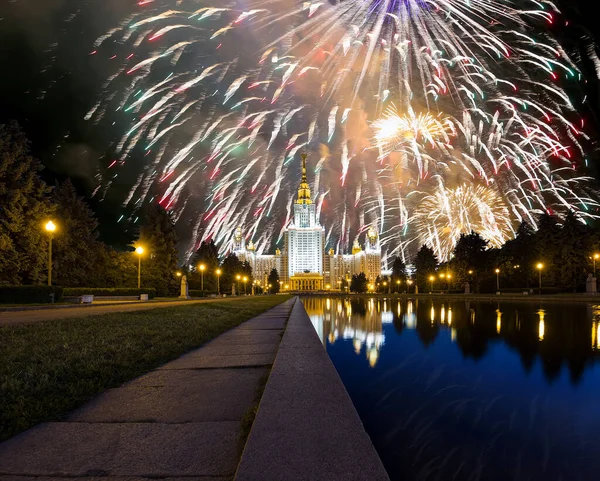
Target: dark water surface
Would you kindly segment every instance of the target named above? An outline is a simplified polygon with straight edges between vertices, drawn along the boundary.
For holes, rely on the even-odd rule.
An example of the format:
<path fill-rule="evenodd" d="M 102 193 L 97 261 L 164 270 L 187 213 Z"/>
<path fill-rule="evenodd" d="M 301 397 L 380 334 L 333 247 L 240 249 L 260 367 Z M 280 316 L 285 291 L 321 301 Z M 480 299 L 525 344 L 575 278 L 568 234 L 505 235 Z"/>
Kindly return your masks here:
<path fill-rule="evenodd" d="M 302 299 L 311 319 L 346 387 L 392 479 L 405 481 L 420 480 L 545 480 L 600 480 L 600 306 L 581 304 L 505 303 L 416 299 L 354 299 L 307 297 Z"/>

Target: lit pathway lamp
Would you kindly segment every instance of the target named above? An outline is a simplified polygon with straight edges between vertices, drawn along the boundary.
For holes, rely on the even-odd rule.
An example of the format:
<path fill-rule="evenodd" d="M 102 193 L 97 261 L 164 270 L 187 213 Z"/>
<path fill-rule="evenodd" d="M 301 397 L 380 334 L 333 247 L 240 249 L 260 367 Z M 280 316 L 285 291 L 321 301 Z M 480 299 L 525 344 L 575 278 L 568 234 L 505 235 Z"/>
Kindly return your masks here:
<path fill-rule="evenodd" d="M 495 270 L 497 281 L 497 292 L 501 291 L 500 290 L 499 285 L 499 276 L 500 270 L 501 269 L 497 268 Z"/>
<path fill-rule="evenodd" d="M 219 296 L 220 294 L 220 277 L 222 273 L 222 271 L 219 267 L 216 271 L 217 280 L 218 294 Z"/>
<path fill-rule="evenodd" d="M 435 279 L 435 276 L 431 275 L 429 278 L 431 287 L 431 291 L 433 294 L 433 287 Z"/>
<path fill-rule="evenodd" d="M 408 279 L 407 282 L 408 286 L 407 289 L 407 293 L 410 293 L 410 287 L 413 283 L 412 279 Z"/>
<path fill-rule="evenodd" d="M 399 280 L 396 281 L 397 287 L 397 293 L 401 292 L 400 291 L 400 287 L 401 281 Z"/>
<path fill-rule="evenodd" d="M 594 253 L 592 257 L 593 261 L 593 266 L 594 278 L 596 275 L 596 262 L 599 258 L 600 260 L 600 254 L 598 253 Z"/>
<path fill-rule="evenodd" d="M 144 249 L 140 246 L 138 246 L 135 250 L 135 252 L 138 256 L 138 289 L 141 289 L 141 258 L 144 252 Z"/>
<path fill-rule="evenodd" d="M 247 285 L 248 277 L 246 276 L 243 277 L 244 289 L 244 293 L 246 296 L 247 292 Z"/>
<path fill-rule="evenodd" d="M 538 268 L 539 278 L 539 290 L 540 296 L 542 293 L 542 271 L 544 267 L 544 264 L 542 263 L 538 263 L 536 266 L 537 270 Z"/>
<path fill-rule="evenodd" d="M 49 236 L 48 260 L 48 286 L 52 286 L 52 244 L 54 232 L 56 231 L 56 226 L 53 221 L 48 221 L 45 226 L 45 230 L 48 232 Z"/>
<path fill-rule="evenodd" d="M 238 296 L 240 294 L 239 283 L 241 279 L 241 275 L 237 274 L 239 275 L 236 275 L 236 281 L 237 279 L 236 286 Z"/>
<path fill-rule="evenodd" d="M 388 282 L 386 281 L 383 282 L 384 290 L 383 288 L 383 293 L 385 293 L 385 289 L 386 290 L 385 288 L 388 286 Z"/>
<path fill-rule="evenodd" d="M 200 264 L 199 267 L 199 269 L 201 273 L 201 289 L 203 297 L 204 297 L 204 291 L 203 278 L 206 267 L 204 264 Z"/>

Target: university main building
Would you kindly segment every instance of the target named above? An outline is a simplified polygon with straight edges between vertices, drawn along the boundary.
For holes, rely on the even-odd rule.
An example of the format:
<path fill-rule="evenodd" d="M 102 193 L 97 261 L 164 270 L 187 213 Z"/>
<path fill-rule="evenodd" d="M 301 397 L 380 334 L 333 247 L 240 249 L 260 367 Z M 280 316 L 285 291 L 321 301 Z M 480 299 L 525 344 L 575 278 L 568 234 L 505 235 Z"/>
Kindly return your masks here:
<path fill-rule="evenodd" d="M 241 227 L 237 229 L 234 236 L 232 250 L 240 260 L 250 262 L 255 279 L 266 285 L 268 276 L 272 269 L 277 269 L 284 289 L 296 291 L 311 291 L 339 289 L 343 279 L 350 279 L 352 275 L 364 272 L 372 284 L 381 273 L 381 249 L 377 232 L 372 227 L 368 230 L 364 251 L 356 239 L 350 256 L 337 254 L 331 248 L 327 254 L 324 249 L 325 231 L 316 218 L 316 207 L 311 198 L 311 193 L 306 174 L 306 155 L 302 155 L 302 178 L 298 191 L 298 196 L 294 204 L 294 217 L 284 231 L 284 250 L 277 249 L 274 255 L 256 255 L 254 244 L 250 241 L 247 246 Z"/>

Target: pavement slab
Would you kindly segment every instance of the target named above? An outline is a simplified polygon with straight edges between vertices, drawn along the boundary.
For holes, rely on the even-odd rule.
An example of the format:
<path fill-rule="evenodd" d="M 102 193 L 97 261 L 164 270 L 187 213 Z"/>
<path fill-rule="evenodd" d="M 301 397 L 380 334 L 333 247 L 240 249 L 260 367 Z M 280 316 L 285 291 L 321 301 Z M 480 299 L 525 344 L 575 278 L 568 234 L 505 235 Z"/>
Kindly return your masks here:
<path fill-rule="evenodd" d="M 277 330 L 282 331 L 285 327 L 286 319 L 280 316 L 275 318 L 257 318 L 250 320 L 238 327 L 239 330 Z"/>
<path fill-rule="evenodd" d="M 21 474 L 32 476 L 180 476 L 203 476 L 230 475 L 235 469 L 239 457 L 238 444 L 240 433 L 240 421 L 175 424 L 133 423 L 127 424 L 69 423 L 44 423 L 0 445 L 0 475 Z"/>
<path fill-rule="evenodd" d="M 218 339 L 206 344 L 202 349 L 202 351 L 193 351 L 190 353 L 182 356 L 177 360 L 171 362 L 174 363 L 181 359 L 189 357 L 222 356 L 238 355 L 261 354 L 276 353 L 279 344 L 270 343 L 266 344 L 261 343 L 257 344 L 250 344 L 246 345 L 242 344 L 223 343 L 217 342 Z M 168 366 L 172 363 L 170 363 L 164 366 Z"/>
<path fill-rule="evenodd" d="M 160 368 L 162 370 L 185 369 L 227 368 L 261 366 L 272 366 L 275 356 L 275 352 L 267 353 L 247 354 L 211 355 L 189 355 L 183 356 L 176 360 Z"/>
<path fill-rule="evenodd" d="M 68 417 L 69 421 L 94 423 L 135 422 L 183 423 L 211 421 L 239 421 L 253 401 L 256 395 L 256 387 L 262 378 L 268 374 L 269 369 L 252 367 L 236 369 L 168 370 L 156 371 L 120 388 L 110 390 Z"/>
<path fill-rule="evenodd" d="M 230 344 L 249 345 L 268 344 L 276 348 L 281 341 L 283 331 L 275 330 L 252 330 L 234 329 L 220 336 L 212 342 L 212 345 L 221 345 Z"/>

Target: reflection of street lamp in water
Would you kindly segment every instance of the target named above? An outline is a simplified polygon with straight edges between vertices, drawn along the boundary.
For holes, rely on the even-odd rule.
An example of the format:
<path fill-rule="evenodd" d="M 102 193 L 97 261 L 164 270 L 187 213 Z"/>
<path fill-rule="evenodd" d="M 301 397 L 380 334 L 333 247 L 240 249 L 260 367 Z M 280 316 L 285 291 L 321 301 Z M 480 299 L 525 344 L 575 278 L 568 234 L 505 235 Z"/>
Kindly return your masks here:
<path fill-rule="evenodd" d="M 540 316 L 539 317 L 538 336 L 540 341 L 544 340 L 545 332 L 545 322 L 544 320 L 545 316 L 545 312 L 542 308 L 536 313 Z"/>

